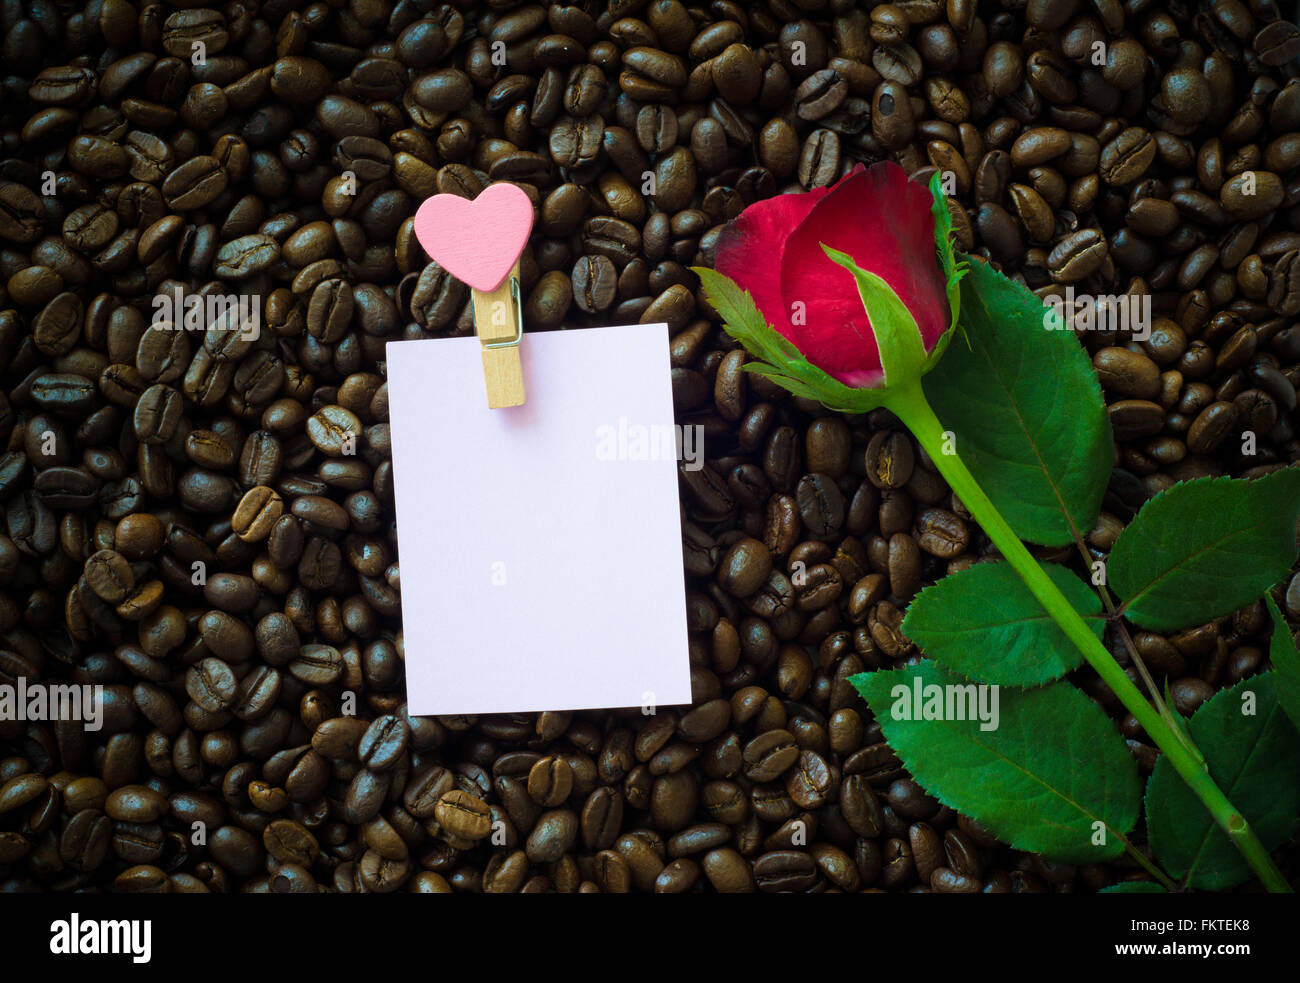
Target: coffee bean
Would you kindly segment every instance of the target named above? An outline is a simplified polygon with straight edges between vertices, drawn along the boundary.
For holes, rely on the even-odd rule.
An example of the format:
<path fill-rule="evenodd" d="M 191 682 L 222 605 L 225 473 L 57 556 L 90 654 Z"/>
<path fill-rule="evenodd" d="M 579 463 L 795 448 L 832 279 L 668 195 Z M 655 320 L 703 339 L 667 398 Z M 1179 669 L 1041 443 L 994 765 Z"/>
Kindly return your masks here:
<path fill-rule="evenodd" d="M 245 279 L 270 267 L 279 259 L 280 247 L 273 238 L 264 234 L 255 233 L 240 237 L 222 245 L 217 251 L 214 258 L 213 272 L 222 277 L 234 280 Z"/>
<path fill-rule="evenodd" d="M 439 823 L 454 835 L 470 840 L 481 839 L 489 834 L 491 826 L 491 813 L 484 801 L 460 789 L 452 789 L 442 795 L 438 802 L 435 814 Z"/>
<path fill-rule="evenodd" d="M 771 781 L 779 777 L 795 764 L 799 756 L 799 750 L 792 736 L 787 731 L 775 730 L 760 735 L 746 745 L 744 752 L 745 771 L 746 777 L 755 782 Z"/>
<path fill-rule="evenodd" d="M 122 601 L 134 586 L 134 576 L 125 558 L 114 550 L 105 549 L 97 551 L 86 561 L 85 572 L 86 580 L 96 596 L 112 604 Z"/>
<path fill-rule="evenodd" d="M 1300 52 L 1300 33 L 1293 24 L 1279 20 L 1263 26 L 1253 40 L 1253 47 L 1262 62 L 1267 65 L 1282 65 L 1296 57 Z"/>
<path fill-rule="evenodd" d="M 405 752 L 408 742 L 408 727 L 399 717 L 390 714 L 378 718 L 367 728 L 358 745 L 358 753 L 361 763 L 371 771 L 383 771 L 394 767 Z"/>
<path fill-rule="evenodd" d="M 1123 872 L 1049 864 L 1005 848 L 923 795 L 861 709 L 849 677 L 917 654 L 901 629 L 906 598 L 986 546 L 927 458 L 888 414 L 830 415 L 747 370 L 748 355 L 722 331 L 689 268 L 711 263 L 721 229 L 749 204 L 795 188 L 829 188 L 855 165 L 891 157 L 920 181 L 941 173 L 959 247 L 1047 297 L 1072 284 L 1081 296 L 1151 296 L 1150 337 L 1080 330 L 1114 423 L 1118 467 L 1089 547 L 1108 550 L 1140 502 L 1176 479 L 1276 467 L 1291 461 L 1300 239 L 1288 231 L 1289 177 L 1300 163 L 1300 90 L 1285 70 L 1300 43 L 1290 22 L 1233 4 L 1209 5 L 1194 22 L 1211 54 L 1192 65 L 1180 14 L 1031 2 L 982 16 L 965 0 L 728 13 L 719 5 L 517 6 L 471 24 L 454 4 L 392 14 L 365 0 L 348 7 L 140 9 L 108 0 L 77 14 L 31 6 L 2 21 L 9 95 L 0 190 L 0 436 L 6 536 L 0 536 L 0 628 L 13 630 L 4 675 L 105 682 L 105 726 L 97 733 L 56 726 L 0 762 L 0 885 L 9 890 L 453 891 L 1094 890 Z M 408 221 L 416 203 L 438 192 L 472 197 L 492 180 L 518 181 L 537 205 L 537 222 L 521 261 L 527 322 L 534 331 L 635 321 L 667 323 L 678 422 L 707 430 L 705 468 L 681 474 L 693 703 L 646 716 L 604 712 L 414 719 L 405 712 L 383 341 L 466 333 L 468 289 L 424 255 Z M 1262 663 L 1260 612 L 1223 625 L 1134 642 L 1188 711 Z M 207 306 L 233 293 L 257 306 L 260 333 L 213 329 Z M 493 836 L 458 832 L 436 812 L 451 791 L 480 802 Z M 181 291 L 205 301 L 191 316 L 154 317 L 154 297 Z M 110 793 L 147 788 L 123 816 L 104 814 Z M 41 660 L 22 648 L 20 627 L 52 647 Z M 185 845 L 192 821 L 209 827 L 205 849 Z M 1255 434 L 1255 455 L 1239 455 L 1241 431 Z M 174 790 L 154 817 L 159 782 Z M 1152 747 L 1129 744 L 1149 769 Z"/>
<path fill-rule="evenodd" d="M 179 392 L 163 384 L 156 384 L 147 388 L 136 403 L 133 422 L 136 435 L 139 440 L 151 444 L 164 444 L 176 433 L 181 417 L 183 401 Z"/>
<path fill-rule="evenodd" d="M 1127 349 L 1110 347 L 1099 350 L 1094 356 L 1093 361 L 1103 387 L 1122 396 L 1143 399 L 1153 399 L 1160 391 L 1160 377 L 1159 368 L 1151 359 Z"/>
<path fill-rule="evenodd" d="M 1238 415 L 1235 405 L 1229 402 L 1219 401 L 1211 404 L 1199 413 L 1188 430 L 1187 441 L 1188 449 L 1194 453 L 1211 453 L 1227 438 L 1237 425 Z"/>
<path fill-rule="evenodd" d="M 1164 411 L 1158 404 L 1146 400 L 1126 399 L 1111 404 L 1108 408 L 1110 418 L 1117 440 L 1129 440 L 1156 435 L 1164 423 Z"/>
<path fill-rule="evenodd" d="M 151 823 L 158 819 L 168 808 L 167 800 L 162 794 L 147 786 L 139 785 L 127 785 L 115 790 L 108 795 L 105 806 L 105 811 L 109 818 L 119 822 L 142 823 Z"/>
<path fill-rule="evenodd" d="M 1047 260 L 1052 279 L 1062 283 L 1075 283 L 1094 273 L 1105 260 L 1107 255 L 1107 245 L 1105 239 L 1097 230 L 1085 229 L 1066 236 L 1057 243 L 1049 254 Z"/>
<path fill-rule="evenodd" d="M 181 164 L 166 176 L 162 184 L 162 191 L 168 207 L 179 210 L 187 211 L 204 207 L 217 198 L 227 187 L 229 178 L 216 159 L 210 156 L 199 155 Z"/>
<path fill-rule="evenodd" d="M 343 671 L 344 665 L 342 657 L 336 649 L 331 646 L 318 644 L 303 645 L 297 656 L 289 664 L 289 671 L 297 679 L 307 684 L 317 686 L 328 685 L 336 680 Z"/>
<path fill-rule="evenodd" d="M 541 815 L 528 838 L 525 849 L 529 860 L 534 863 L 554 862 L 564 855 L 575 841 L 578 833 L 578 820 L 576 814 L 567 809 L 553 809 Z"/>
<path fill-rule="evenodd" d="M 800 515 L 807 530 L 814 536 L 830 536 L 835 534 L 843 523 L 845 508 L 843 497 L 837 486 L 827 476 L 814 473 L 806 476 L 799 481 L 796 494 Z"/>
<path fill-rule="evenodd" d="M 528 794 L 539 806 L 552 807 L 562 804 L 568 797 L 573 787 L 573 773 L 569 764 L 561 758 L 547 757 L 539 760 L 528 773 Z"/>
<path fill-rule="evenodd" d="M 881 83 L 875 90 L 871 111 L 872 133 L 887 149 L 899 149 L 911 139 L 915 129 L 915 121 L 906 89 L 893 80 Z"/>
<path fill-rule="evenodd" d="M 719 584 L 735 597 L 747 597 L 759 589 L 767 579 L 772 569 L 772 562 L 769 550 L 762 542 L 751 538 L 739 540 L 726 554 L 719 565 Z"/>
<path fill-rule="evenodd" d="M 759 94 L 762 79 L 759 60 L 750 47 L 738 41 L 727 46 L 713 58 L 710 67 L 710 74 L 714 85 L 723 98 L 732 106 L 743 106 L 753 101 Z M 700 46 L 698 41 L 706 35 L 700 34 L 691 52 L 693 57 L 704 58 L 708 45 Z M 723 27 L 726 22 L 720 22 L 716 27 Z"/>
<path fill-rule="evenodd" d="M 811 856 L 805 852 L 790 850 L 765 853 L 754 861 L 753 874 L 759 890 L 766 892 L 806 891 L 818 882 L 816 865 Z"/>
<path fill-rule="evenodd" d="M 68 823 L 59 840 L 59 858 L 71 869 L 85 873 L 93 872 L 106 860 L 111 842 L 112 821 L 97 809 L 89 808 L 77 812 Z"/>
<path fill-rule="evenodd" d="M 720 893 L 752 893 L 756 887 L 751 867 L 737 851 L 729 847 L 711 851 L 701 859 L 701 866 L 714 889 Z"/>
<path fill-rule="evenodd" d="M 306 421 L 307 435 L 315 447 L 328 456 L 336 457 L 356 453 L 356 444 L 361 432 L 361 423 L 357 416 L 339 405 L 325 406 Z"/>
<path fill-rule="evenodd" d="M 1140 127 L 1129 127 L 1103 146 L 1099 159 L 1101 177 L 1107 184 L 1120 186 L 1131 184 L 1143 175 L 1155 159 L 1156 145 L 1149 132 Z"/>
<path fill-rule="evenodd" d="M 1246 220 L 1261 218 L 1281 205 L 1284 197 L 1284 188 L 1280 177 L 1272 172 L 1260 170 L 1238 175 L 1226 181 L 1220 191 L 1220 201 L 1224 209 L 1235 219 Z"/>
<path fill-rule="evenodd" d="M 799 85 L 794 94 L 796 113 L 800 118 L 813 121 L 822 119 L 837 110 L 848 94 L 848 84 L 835 70 L 827 68 L 813 73 Z"/>
<path fill-rule="evenodd" d="M 955 513 L 939 508 L 925 509 L 917 515 L 916 522 L 918 534 L 916 541 L 917 545 L 928 554 L 944 559 L 951 559 L 966 551 L 970 541 L 970 533 L 964 521 Z"/>
<path fill-rule="evenodd" d="M 244 494 L 234 512 L 231 520 L 232 530 L 245 542 L 255 542 L 266 538 L 282 514 L 283 500 L 274 490 L 265 486 L 256 486 Z"/>

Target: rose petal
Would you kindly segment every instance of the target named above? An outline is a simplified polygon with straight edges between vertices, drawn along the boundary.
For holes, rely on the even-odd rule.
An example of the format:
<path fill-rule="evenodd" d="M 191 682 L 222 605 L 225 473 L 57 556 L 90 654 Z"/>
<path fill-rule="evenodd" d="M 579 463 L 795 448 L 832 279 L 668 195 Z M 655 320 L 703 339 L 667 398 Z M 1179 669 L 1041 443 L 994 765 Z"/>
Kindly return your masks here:
<path fill-rule="evenodd" d="M 751 294 L 760 312 L 781 335 L 793 341 L 789 310 L 781 300 L 780 277 L 782 252 L 790 234 L 822 198 L 829 194 L 830 188 L 819 188 L 806 193 L 780 195 L 751 204 L 719 234 L 715 250 L 715 269 L 735 282 Z"/>
<path fill-rule="evenodd" d="M 935 254 L 932 200 L 927 188 L 908 179 L 900 166 L 886 162 L 848 176 L 817 204 L 790 237 L 782 254 L 781 293 L 787 306 L 801 299 L 806 305 L 807 325 L 795 327 L 794 341 L 811 361 L 847 383 L 845 374 L 879 370 L 880 363 L 873 335 L 852 275 L 825 256 L 822 243 L 849 254 L 860 267 L 883 277 L 916 318 L 927 352 L 948 327 L 949 316 L 944 277 Z"/>
<path fill-rule="evenodd" d="M 884 374 L 883 369 L 859 369 L 847 372 L 841 372 L 835 377 L 841 382 L 853 388 L 878 388 L 884 384 Z"/>

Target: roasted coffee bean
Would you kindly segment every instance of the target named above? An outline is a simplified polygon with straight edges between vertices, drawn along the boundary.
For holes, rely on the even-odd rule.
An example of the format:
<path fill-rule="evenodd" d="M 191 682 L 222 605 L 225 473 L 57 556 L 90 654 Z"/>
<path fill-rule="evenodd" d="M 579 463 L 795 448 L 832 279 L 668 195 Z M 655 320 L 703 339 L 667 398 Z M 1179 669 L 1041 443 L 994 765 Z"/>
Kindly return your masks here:
<path fill-rule="evenodd" d="M 1124 397 L 1154 399 L 1160 391 L 1160 368 L 1146 356 L 1127 349 L 1113 347 L 1100 349 L 1092 358 L 1103 388 Z"/>
<path fill-rule="evenodd" d="M 772 730 L 762 734 L 746 745 L 744 752 L 745 774 L 751 781 L 758 782 L 772 781 L 782 775 L 795 764 L 799 756 L 799 750 L 791 734 L 783 730 Z"/>
<path fill-rule="evenodd" d="M 760 541 L 748 537 L 733 545 L 723 557 L 719 566 L 719 584 L 733 596 L 744 598 L 756 592 L 767 580 L 772 570 L 772 561 L 769 549 Z"/>
<path fill-rule="evenodd" d="M 616 298 L 617 272 L 612 261 L 606 255 L 589 255 L 581 257 L 573 267 L 572 276 L 572 293 L 574 301 L 580 310 L 589 313 L 597 313 L 608 309 Z"/>
<path fill-rule="evenodd" d="M 848 416 L 790 396 L 724 330 L 692 268 L 712 265 L 728 224 L 747 206 L 783 192 L 830 188 L 856 166 L 889 159 L 946 192 L 957 247 L 1045 297 L 1097 297 L 1096 320 L 1072 320 L 1105 396 L 1118 464 L 1088 547 L 1109 550 L 1144 500 L 1176 481 L 1209 474 L 1243 477 L 1291 464 L 1300 338 L 1300 238 L 1294 234 L 1300 88 L 1290 77 L 1300 32 L 1270 6 L 1010 3 L 768 4 L 491 5 L 487 15 L 449 4 L 143 7 L 110 0 L 77 11 L 37 1 L 0 14 L 8 97 L 0 114 L 0 432 L 2 676 L 105 684 L 104 728 L 0 724 L 0 890 L 299 892 L 858 891 L 1086 891 L 1130 877 L 1117 867 L 1055 865 L 1007 848 L 924 794 L 865 713 L 849 678 L 919 656 L 901 628 L 908 598 L 983 558 L 989 543 L 923 451 L 887 411 Z M 693 701 L 677 709 L 430 718 L 407 714 L 384 343 L 473 331 L 467 287 L 424 255 L 408 217 L 435 192 L 470 197 L 501 179 L 521 184 L 537 220 L 519 263 L 529 329 L 666 322 L 677 421 L 706 433 L 704 467 L 680 475 Z M 1219 624 L 1134 641 L 1184 713 L 1265 663 L 1268 623 L 1259 605 Z M 1129 326 L 1106 323 L 1117 298 L 1150 298 L 1150 317 Z M 1129 745 L 1148 771 L 1154 752 L 1138 733 Z M 188 843 L 192 822 L 208 827 L 205 845 Z"/>
<path fill-rule="evenodd" d="M 1128 127 L 1103 146 L 1099 157 L 1100 175 L 1107 184 L 1121 186 L 1131 184 L 1142 176 L 1154 161 L 1156 154 L 1156 143 L 1148 131 L 1140 127 Z"/>
<path fill-rule="evenodd" d="M 156 384 L 144 390 L 135 406 L 133 423 L 136 437 L 144 443 L 163 444 L 170 440 L 175 433 L 180 422 L 183 407 L 181 394 L 171 387 L 161 384 Z"/>
<path fill-rule="evenodd" d="M 919 513 L 916 520 L 918 534 L 916 540 L 917 545 L 926 552 L 941 559 L 951 559 L 963 553 L 968 547 L 970 540 L 970 533 L 964 521 L 956 514 L 943 509 L 925 509 Z"/>
<path fill-rule="evenodd" d="M 914 455 L 911 442 L 906 434 L 898 431 L 881 431 L 874 435 L 867 449 L 866 456 L 867 478 L 878 488 L 884 489 L 901 488 L 910 480 L 914 466 Z"/>
<path fill-rule="evenodd" d="M 297 679 L 309 685 L 318 686 L 328 685 L 338 679 L 344 669 L 344 661 L 338 650 L 331 646 L 318 644 L 309 644 L 302 647 L 295 658 L 289 664 L 289 671 Z"/>
<path fill-rule="evenodd" d="M 737 851 L 728 847 L 711 851 L 702 858 L 701 865 L 711 885 L 720 893 L 749 893 L 754 891 L 756 887 L 751 867 Z"/>
<path fill-rule="evenodd" d="M 827 476 L 814 473 L 806 476 L 800 480 L 796 492 L 796 499 L 804 526 L 813 536 L 834 536 L 842 525 L 845 513 L 845 505 L 842 494 L 834 483 Z"/>
<path fill-rule="evenodd" d="M 552 807 L 562 804 L 567 798 L 573 787 L 573 774 L 571 766 L 563 759 L 548 756 L 536 762 L 528 773 L 528 794 L 539 806 Z"/>
<path fill-rule="evenodd" d="M 435 815 L 439 823 L 451 833 L 467 840 L 478 840 L 488 835 L 491 827 L 491 813 L 484 801 L 461 789 L 452 789 L 442 795 L 438 802 Z"/>
<path fill-rule="evenodd" d="M 245 542 L 255 542 L 267 538 L 283 512 L 283 501 L 280 495 L 269 487 L 258 485 L 246 492 L 236 507 L 231 519 L 232 530 Z"/>
<path fill-rule="evenodd" d="M 161 187 L 168 207 L 178 210 L 187 211 L 204 207 L 216 199 L 227 187 L 229 180 L 228 174 L 214 157 L 201 155 L 184 162 L 166 176 Z"/>
<path fill-rule="evenodd" d="M 554 809 L 542 814 L 528 837 L 525 849 L 529 860 L 534 863 L 545 863 L 557 861 L 572 847 L 578 835 L 578 817 L 571 809 Z"/>
<path fill-rule="evenodd" d="M 119 822 L 132 823 L 152 823 L 164 814 L 168 807 L 167 799 L 159 792 L 147 786 L 139 785 L 128 785 L 116 789 L 108 795 L 105 805 L 105 811 L 109 818 Z"/>
<path fill-rule="evenodd" d="M 764 892 L 805 891 L 817 883 L 818 877 L 816 864 L 811 856 L 804 851 L 775 851 L 764 854 L 754 861 L 753 872 L 759 890 Z"/>
<path fill-rule="evenodd" d="M 1054 246 L 1047 258 L 1049 272 L 1053 279 L 1062 283 L 1075 283 L 1094 273 L 1106 259 L 1107 243 L 1097 230 L 1087 229 L 1067 235 Z"/>
<path fill-rule="evenodd" d="M 77 812 L 68 823 L 59 840 L 59 856 L 63 863 L 73 870 L 85 873 L 93 872 L 107 859 L 112 833 L 112 821 L 97 809 L 88 808 Z"/>
<path fill-rule="evenodd" d="M 86 561 L 85 572 L 86 581 L 97 597 L 112 604 L 120 603 L 134 587 L 134 576 L 125 558 L 114 550 L 105 549 L 95 553 Z"/>

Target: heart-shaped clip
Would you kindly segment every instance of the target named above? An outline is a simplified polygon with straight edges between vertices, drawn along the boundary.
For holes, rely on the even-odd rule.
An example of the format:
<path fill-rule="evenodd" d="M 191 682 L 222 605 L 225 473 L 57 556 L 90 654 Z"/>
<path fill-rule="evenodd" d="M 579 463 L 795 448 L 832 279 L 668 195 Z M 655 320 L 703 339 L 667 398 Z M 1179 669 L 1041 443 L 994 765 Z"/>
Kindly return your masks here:
<path fill-rule="evenodd" d="M 438 194 L 426 200 L 419 206 L 414 219 L 414 233 L 425 252 L 446 271 L 472 288 L 482 292 L 492 292 L 502 284 L 519 258 L 528 240 L 533 222 L 533 207 L 526 193 L 515 184 L 497 183 L 489 186 L 473 200 L 450 194 Z"/>
<path fill-rule="evenodd" d="M 519 290 L 519 260 L 533 225 L 533 206 L 526 193 L 515 184 L 499 183 L 491 185 L 472 200 L 449 194 L 434 195 L 419 206 L 414 219 L 414 233 L 427 254 L 446 271 L 471 287 L 476 335 L 480 338 L 489 405 L 492 409 L 524 404 L 524 393 L 519 348 L 522 332 L 522 311 Z"/>

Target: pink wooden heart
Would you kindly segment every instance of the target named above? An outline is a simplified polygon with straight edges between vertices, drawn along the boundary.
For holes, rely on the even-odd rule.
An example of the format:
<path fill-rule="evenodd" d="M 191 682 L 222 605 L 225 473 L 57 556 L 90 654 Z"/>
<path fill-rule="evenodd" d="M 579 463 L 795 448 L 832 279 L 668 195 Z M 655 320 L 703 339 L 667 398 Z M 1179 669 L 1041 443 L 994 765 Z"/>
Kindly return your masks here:
<path fill-rule="evenodd" d="M 502 182 L 490 185 L 472 201 L 452 194 L 439 194 L 424 200 L 414 216 L 414 232 L 425 252 L 449 273 L 480 292 L 493 291 L 504 281 L 526 245 L 533 222 L 532 204 L 526 193 L 516 185 Z"/>

